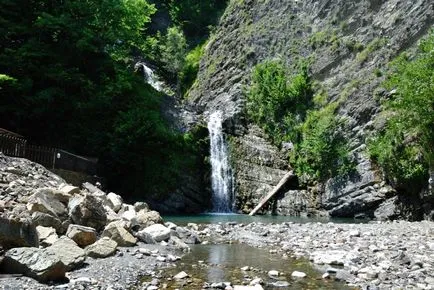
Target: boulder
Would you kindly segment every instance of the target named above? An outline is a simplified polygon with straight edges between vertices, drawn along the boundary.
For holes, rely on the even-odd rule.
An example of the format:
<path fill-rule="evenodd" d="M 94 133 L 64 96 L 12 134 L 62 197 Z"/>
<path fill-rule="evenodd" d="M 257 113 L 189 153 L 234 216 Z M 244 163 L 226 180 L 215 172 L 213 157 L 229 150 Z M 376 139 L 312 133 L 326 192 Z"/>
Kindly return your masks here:
<path fill-rule="evenodd" d="M 36 228 L 38 235 L 40 244 L 45 247 L 52 245 L 52 244 L 58 240 L 58 236 L 55 229 L 53 227 L 49 227 L 37 226 Z"/>
<path fill-rule="evenodd" d="M 4 270 L 5 271 L 12 274 L 22 274 L 35 279 L 40 282 L 57 281 L 65 280 L 66 266 L 63 264 L 58 255 L 46 249 L 42 249 L 31 247 L 21 247 L 12 249 L 6 252 L 2 265 Z"/>
<path fill-rule="evenodd" d="M 74 224 L 70 224 L 67 231 L 66 236 L 74 241 L 78 246 L 82 247 L 82 248 L 87 246 L 96 242 L 97 237 L 96 230 L 93 228 Z"/>
<path fill-rule="evenodd" d="M 30 213 L 39 212 L 45 213 L 55 217 L 59 217 L 66 216 L 67 212 L 65 207 L 63 203 L 59 201 L 56 197 L 53 189 L 49 188 L 40 188 L 42 189 L 37 189 L 35 193 L 28 198 L 27 208 Z"/>
<path fill-rule="evenodd" d="M 134 205 L 134 210 L 137 212 L 142 211 L 140 210 L 149 211 L 149 207 L 147 203 L 143 202 L 136 202 Z"/>
<path fill-rule="evenodd" d="M 142 232 L 138 232 L 136 235 L 138 239 L 147 244 L 155 244 L 157 243 L 153 237 L 152 236 L 152 235 L 146 232 L 140 231 Z"/>
<path fill-rule="evenodd" d="M 190 247 L 184 242 L 179 238 L 175 236 L 171 236 L 169 240 L 169 244 L 173 245 L 175 248 L 188 251 L 190 250 Z"/>
<path fill-rule="evenodd" d="M 45 213 L 39 212 L 34 212 L 31 217 L 33 224 L 36 226 L 52 227 L 55 228 L 57 233 L 62 234 L 65 232 L 66 228 L 63 227 L 62 222 L 59 218 L 50 215 Z"/>
<path fill-rule="evenodd" d="M 106 193 L 104 192 L 96 186 L 91 184 L 92 183 L 86 182 L 82 184 L 82 187 L 85 189 L 95 197 L 101 198 L 105 198 L 106 197 Z"/>
<path fill-rule="evenodd" d="M 106 205 L 108 205 L 114 212 L 118 212 L 121 208 L 123 203 L 122 197 L 112 192 L 110 192 L 106 197 Z"/>
<path fill-rule="evenodd" d="M 115 254 L 117 247 L 117 243 L 109 238 L 108 237 L 104 237 L 99 240 L 93 244 L 85 248 L 85 249 L 87 256 L 95 258 L 104 258 Z"/>
<path fill-rule="evenodd" d="M 161 224 L 154 224 L 142 230 L 143 231 L 138 232 L 138 236 L 139 236 L 143 233 L 150 234 L 153 239 L 157 242 L 162 242 L 160 241 L 166 240 L 170 238 L 170 233 L 172 232 L 168 228 Z"/>
<path fill-rule="evenodd" d="M 98 231 L 102 229 L 106 224 L 107 220 L 107 216 L 103 207 L 102 202 L 100 199 L 90 194 L 86 194 L 83 196 L 77 195 L 70 199 L 68 205 L 69 215 L 73 222 L 77 224 L 95 228 Z"/>
<path fill-rule="evenodd" d="M 64 184 L 59 187 L 59 192 L 61 192 L 70 196 L 80 193 L 80 188 L 77 187 L 72 185 Z"/>
<path fill-rule="evenodd" d="M 113 240 L 119 245 L 117 246 L 133 246 L 137 243 L 137 239 L 133 236 L 125 229 L 124 224 L 122 221 L 114 221 L 116 222 L 112 222 L 106 226 L 102 234 L 102 237 L 108 237 Z"/>
<path fill-rule="evenodd" d="M 38 235 L 35 227 L 30 221 L 26 220 L 19 220 L 9 219 L 4 217 L 0 217 L 0 244 L 4 249 L 8 249 L 16 247 L 39 247 L 39 242 Z"/>
<path fill-rule="evenodd" d="M 51 252 L 58 256 L 62 262 L 66 267 L 68 271 L 75 269 L 79 267 L 84 263 L 86 256 L 85 251 L 78 246 L 75 242 L 66 236 L 62 236 L 61 238 L 57 240 L 54 244 L 47 248 L 46 249 Z"/>
<path fill-rule="evenodd" d="M 107 222 L 109 223 L 115 221 L 121 220 L 121 218 L 113 209 L 106 205 L 103 206 L 106 213 L 107 218 Z"/>
<path fill-rule="evenodd" d="M 139 230 L 150 226 L 154 224 L 157 224 L 162 223 L 162 219 L 160 215 L 157 211 L 148 211 L 144 209 L 143 209 L 136 213 L 136 221 L 135 225 L 133 222 L 133 226 L 138 227 Z"/>

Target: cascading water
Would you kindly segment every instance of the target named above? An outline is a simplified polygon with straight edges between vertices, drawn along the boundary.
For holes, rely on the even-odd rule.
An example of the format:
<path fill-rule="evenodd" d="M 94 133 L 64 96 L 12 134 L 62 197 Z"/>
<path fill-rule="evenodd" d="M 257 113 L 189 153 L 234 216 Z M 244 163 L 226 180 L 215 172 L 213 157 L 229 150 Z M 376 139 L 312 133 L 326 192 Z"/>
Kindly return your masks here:
<path fill-rule="evenodd" d="M 227 213 L 232 212 L 233 206 L 232 204 L 234 200 L 233 182 L 232 171 L 229 162 L 227 146 L 224 139 L 222 128 L 222 113 L 218 111 L 211 114 L 209 118 L 208 127 L 211 145 L 210 148 L 212 175 L 212 211 L 218 213 Z"/>
<path fill-rule="evenodd" d="M 154 89 L 158 91 L 162 91 L 163 89 L 162 85 L 163 83 L 159 81 L 152 69 L 148 67 L 145 63 L 141 62 L 137 62 L 139 63 L 136 63 L 135 68 L 137 71 L 140 67 L 143 71 L 143 74 L 146 82 L 151 85 Z"/>

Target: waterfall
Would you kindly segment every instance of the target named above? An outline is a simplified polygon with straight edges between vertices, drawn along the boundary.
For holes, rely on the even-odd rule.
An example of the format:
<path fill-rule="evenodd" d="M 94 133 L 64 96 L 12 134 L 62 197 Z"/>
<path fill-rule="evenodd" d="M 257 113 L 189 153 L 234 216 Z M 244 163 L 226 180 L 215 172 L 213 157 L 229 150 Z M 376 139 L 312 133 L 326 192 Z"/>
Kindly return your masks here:
<path fill-rule="evenodd" d="M 158 91 L 162 91 L 163 89 L 162 84 L 164 84 L 160 81 L 158 79 L 153 70 L 146 65 L 146 64 L 142 62 L 139 62 L 135 64 L 135 69 L 136 71 L 140 69 L 143 70 L 143 74 L 146 82 L 151 85 L 154 89 Z"/>
<path fill-rule="evenodd" d="M 222 128 L 222 113 L 218 111 L 210 115 L 208 124 L 208 128 L 210 135 L 210 142 L 211 144 L 210 149 L 212 173 L 212 212 L 225 213 L 232 212 L 234 199 L 232 171 L 229 162 L 227 146 L 224 139 Z"/>

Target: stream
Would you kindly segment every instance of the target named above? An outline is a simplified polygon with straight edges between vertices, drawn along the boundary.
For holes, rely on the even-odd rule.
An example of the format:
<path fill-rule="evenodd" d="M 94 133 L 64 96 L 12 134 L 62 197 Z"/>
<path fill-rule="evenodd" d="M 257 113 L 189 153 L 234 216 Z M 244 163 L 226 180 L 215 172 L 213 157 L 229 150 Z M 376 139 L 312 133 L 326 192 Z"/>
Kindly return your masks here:
<path fill-rule="evenodd" d="M 339 282 L 332 279 L 322 279 L 323 269 L 316 269 L 307 259 L 296 259 L 266 248 L 259 248 L 235 242 L 236 243 L 226 243 L 190 245 L 191 251 L 183 256 L 181 260 L 168 269 L 160 270 L 158 275 L 161 282 L 160 287 L 164 289 L 225 289 L 225 283 L 232 285 L 249 285 L 254 279 L 260 279 L 263 289 L 351 289 L 343 282 Z M 299 217 L 279 216 L 258 216 L 252 217 L 247 215 L 229 214 L 204 214 L 193 216 L 165 216 L 164 220 L 181 226 L 185 226 L 190 223 L 203 224 L 246 223 L 254 222 L 268 224 L 274 223 L 289 222 L 300 223 L 316 222 L 324 223 L 330 221 L 326 219 L 316 219 Z M 295 270 L 306 274 L 306 278 L 295 278 L 291 276 Z M 174 279 L 173 277 L 183 271 L 189 275 L 187 279 Z M 279 272 L 279 276 L 270 276 L 268 271 L 275 270 Z M 151 283 L 152 277 L 146 277 L 141 281 Z M 355 221 L 351 219 L 335 221 L 346 223 Z"/>

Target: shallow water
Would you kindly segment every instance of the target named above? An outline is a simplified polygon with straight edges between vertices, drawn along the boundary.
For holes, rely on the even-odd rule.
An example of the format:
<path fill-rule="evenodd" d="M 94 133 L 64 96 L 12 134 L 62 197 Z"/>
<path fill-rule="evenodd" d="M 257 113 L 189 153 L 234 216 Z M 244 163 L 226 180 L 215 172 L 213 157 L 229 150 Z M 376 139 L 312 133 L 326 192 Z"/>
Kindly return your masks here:
<path fill-rule="evenodd" d="M 231 213 L 225 214 L 220 213 L 218 214 L 213 214 L 185 215 L 163 216 L 164 221 L 169 221 L 181 226 L 184 226 L 190 223 L 204 224 L 233 222 L 240 223 L 250 223 L 254 222 L 267 223 L 273 223 L 292 222 L 299 223 L 318 222 L 325 223 L 329 222 L 342 223 L 359 223 L 366 222 L 366 220 L 354 219 L 336 219 L 320 218 L 306 217 L 284 216 L 264 215 L 248 216 L 250 215 L 235 214 Z"/>
<path fill-rule="evenodd" d="M 312 268 L 311 264 L 305 260 L 297 260 L 287 257 L 282 257 L 282 254 L 273 254 L 264 249 L 260 249 L 242 244 L 219 244 L 217 245 L 198 245 L 192 246 L 191 252 L 183 257 L 181 261 L 177 263 L 176 267 L 164 270 L 162 282 L 167 285 L 167 289 L 200 289 L 204 286 L 205 282 L 209 283 L 230 282 L 234 285 L 239 285 L 248 284 L 250 280 L 257 277 L 262 278 L 264 282 L 263 289 L 350 289 L 343 283 L 330 280 L 325 280 L 321 278 L 322 273 L 318 272 Z M 170 278 L 181 271 L 185 271 L 190 277 L 179 281 Z M 307 274 L 307 278 L 291 278 L 292 271 L 300 271 Z M 282 273 L 277 279 L 268 276 L 269 270 L 276 270 Z M 246 266 L 253 268 L 248 271 L 243 271 L 239 268 Z M 288 285 L 285 287 L 281 287 L 283 283 Z M 279 288 L 276 283 L 281 285 Z"/>

